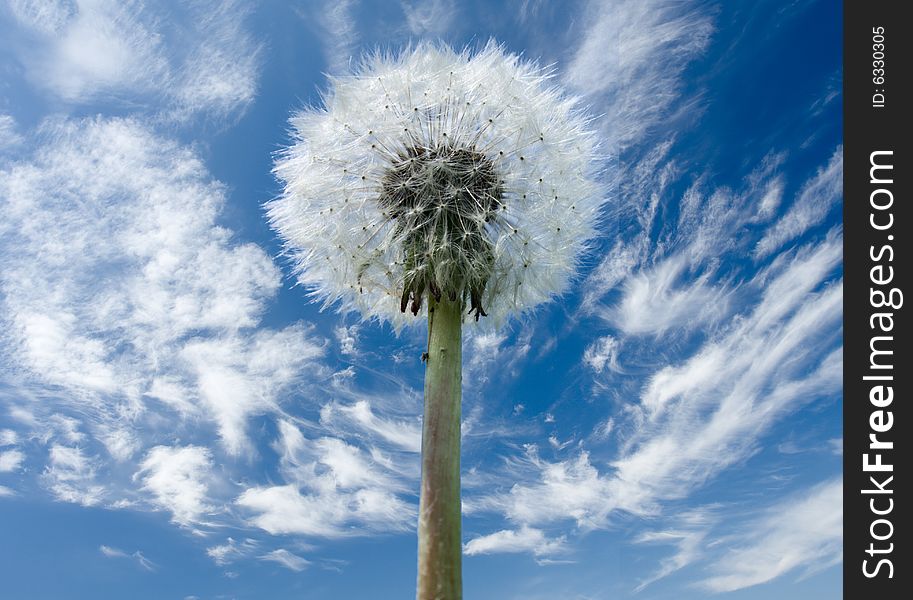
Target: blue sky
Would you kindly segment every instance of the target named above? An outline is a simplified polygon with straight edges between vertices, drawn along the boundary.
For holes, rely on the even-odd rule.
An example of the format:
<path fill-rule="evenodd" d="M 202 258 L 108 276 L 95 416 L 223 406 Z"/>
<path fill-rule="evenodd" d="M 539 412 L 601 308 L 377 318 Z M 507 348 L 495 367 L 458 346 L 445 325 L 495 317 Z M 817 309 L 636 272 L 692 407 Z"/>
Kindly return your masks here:
<path fill-rule="evenodd" d="M 3 598 L 404 598 L 413 595 L 424 327 L 401 331 L 314 306 L 293 280 L 261 207 L 281 190 L 271 173 L 273 153 L 289 143 L 287 119 L 293 110 L 317 103 L 328 73 L 343 73 L 365 50 L 398 48 L 425 39 L 479 47 L 492 37 L 523 57 L 554 65 L 557 81 L 589 106 L 607 158 L 605 180 L 611 196 L 599 235 L 569 293 L 499 331 L 468 330 L 464 338 L 463 481 L 466 598 L 777 598 L 840 597 L 842 555 L 842 248 L 841 9 L 838 2 L 476 1 L 288 3 L 59 1 L 39 3 L 11 0 L 0 5 L 0 496 L 0 582 Z"/>

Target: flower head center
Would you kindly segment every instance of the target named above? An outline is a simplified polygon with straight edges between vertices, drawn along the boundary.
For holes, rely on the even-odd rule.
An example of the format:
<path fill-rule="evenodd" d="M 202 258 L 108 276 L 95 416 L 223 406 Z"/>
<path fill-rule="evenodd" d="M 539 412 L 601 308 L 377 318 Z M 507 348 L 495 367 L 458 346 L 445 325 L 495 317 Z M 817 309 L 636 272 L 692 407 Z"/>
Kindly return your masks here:
<path fill-rule="evenodd" d="M 453 301 L 469 301 L 477 319 L 485 314 L 480 302 L 494 264 L 493 245 L 485 229 L 497 219 L 503 196 L 503 182 L 493 162 L 476 149 L 452 145 L 442 145 L 434 148 L 411 146 L 401 152 L 383 176 L 378 201 L 383 210 L 395 223 L 394 231 L 402 246 L 406 271 L 401 306 L 403 313 L 410 304 L 412 313 L 417 315 L 426 292 L 439 301 L 443 294 Z"/>

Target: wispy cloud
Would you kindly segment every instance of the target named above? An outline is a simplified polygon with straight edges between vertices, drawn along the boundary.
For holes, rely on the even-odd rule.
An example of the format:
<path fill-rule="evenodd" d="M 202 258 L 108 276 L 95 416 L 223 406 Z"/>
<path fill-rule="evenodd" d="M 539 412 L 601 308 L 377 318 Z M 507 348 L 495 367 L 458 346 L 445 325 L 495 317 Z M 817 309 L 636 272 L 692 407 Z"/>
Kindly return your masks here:
<path fill-rule="evenodd" d="M 713 475 L 749 455 L 761 434 L 777 419 L 798 408 L 800 402 L 838 391 L 841 366 L 839 340 L 834 338 L 842 313 L 842 286 L 824 284 L 841 258 L 841 239 L 833 237 L 816 249 L 807 249 L 793 256 L 789 265 L 768 286 L 761 301 L 748 316 L 722 338 L 708 342 L 682 365 L 664 368 L 653 376 L 640 398 L 646 419 L 626 442 L 629 449 L 614 463 L 622 505 L 633 511 L 648 510 L 654 499 L 681 497 Z M 816 351 L 806 350 L 812 343 L 820 345 Z"/>
<path fill-rule="evenodd" d="M 581 452 L 574 459 L 551 462 L 541 459 L 536 445 L 527 445 L 524 457 L 513 462 L 511 468 L 513 477 L 519 480 L 531 478 L 533 482 L 516 484 L 504 495 L 490 495 L 474 500 L 471 505 L 484 509 L 501 511 L 509 519 L 517 523 L 536 525 L 571 519 L 581 527 L 591 527 L 603 521 L 594 513 L 607 514 L 613 501 L 609 482 L 592 463 L 588 452 Z"/>
<path fill-rule="evenodd" d="M 147 453 L 135 477 L 143 481 L 143 488 L 152 493 L 154 504 L 171 512 L 173 521 L 180 525 L 189 526 L 197 522 L 206 513 L 213 510 L 207 499 L 207 480 L 210 476 L 211 462 L 210 452 L 204 448 L 194 446 L 180 447 L 156 446 Z"/>
<path fill-rule="evenodd" d="M 11 472 L 17 470 L 24 460 L 25 456 L 22 452 L 16 449 L 6 450 L 0 452 L 0 473 L 7 472 Z"/>
<path fill-rule="evenodd" d="M 727 315 L 730 290 L 723 286 L 716 286 L 710 283 L 710 271 L 696 277 L 687 272 L 688 266 L 686 256 L 679 255 L 662 262 L 651 269 L 633 274 L 626 279 L 621 300 L 615 307 L 602 314 L 618 329 L 627 335 L 660 335 L 671 330 L 686 332 L 714 324 Z"/>
<path fill-rule="evenodd" d="M 101 545 L 98 550 L 105 556 L 111 558 L 122 558 L 128 556 L 124 551 L 105 545 Z"/>
<path fill-rule="evenodd" d="M 254 451 L 248 441 L 246 430 L 247 421 L 252 415 L 277 412 L 279 393 L 300 374 L 302 367 L 322 355 L 322 347 L 308 342 L 308 330 L 299 326 L 293 326 L 280 331 L 259 330 L 247 336 L 228 335 L 212 339 L 189 342 L 180 351 L 195 378 L 201 404 L 215 417 L 224 447 L 231 454 Z"/>
<path fill-rule="evenodd" d="M 131 558 L 136 560 L 140 567 L 148 571 L 155 571 L 157 567 L 156 564 L 144 556 L 142 552 L 138 550 L 129 554 L 117 548 L 105 545 L 101 545 L 98 550 L 108 558 Z"/>
<path fill-rule="evenodd" d="M 122 2 L 104 0 L 37 4 L 18 1 L 9 3 L 16 26 L 9 41 L 25 67 L 25 75 L 32 85 L 68 103 L 83 104 L 100 101 L 113 101 L 135 107 L 144 105 L 152 111 L 179 120 L 198 114 L 222 118 L 245 108 L 255 96 L 258 76 L 260 48 L 243 25 L 251 7 L 244 1 L 222 2 L 199 0 L 177 7 L 167 7 L 130 0 Z"/>
<path fill-rule="evenodd" d="M 73 102 L 85 102 L 124 91 L 148 92 L 155 84 L 168 78 L 169 65 L 163 54 L 162 41 L 153 29 L 151 12 L 139 2 L 104 2 L 48 3 L 40 10 L 35 10 L 30 2 L 13 2 L 10 6 L 28 41 L 22 39 L 20 53 L 27 68 L 27 74 L 34 85 L 48 90 L 65 100 Z"/>
<path fill-rule="evenodd" d="M 206 553 L 218 566 L 224 566 L 233 562 L 239 559 L 247 557 L 257 550 L 259 545 L 255 539 L 248 538 L 239 543 L 235 539 L 228 537 L 225 544 L 218 545 L 207 548 Z"/>
<path fill-rule="evenodd" d="M 464 545 L 463 553 L 469 556 L 485 554 L 529 552 L 538 557 L 558 554 L 567 551 L 565 538 L 549 539 L 542 530 L 524 526 L 516 530 L 503 530 L 487 535 L 473 538 Z"/>
<path fill-rule="evenodd" d="M 229 232 L 214 224 L 225 197 L 222 185 L 210 180 L 194 153 L 158 136 L 132 120 L 89 120 L 74 122 L 49 121 L 41 131 L 45 142 L 30 160 L 0 171 L 0 186 L 4 205 L 2 286 L 5 324 L 4 353 L 21 368 L 18 385 L 39 389 L 57 385 L 69 392 L 40 409 L 48 415 L 75 407 L 88 418 L 86 426 L 116 460 L 125 460 L 141 447 L 135 424 L 146 419 L 146 431 L 157 428 L 153 415 L 171 412 L 179 417 L 208 417 L 217 425 L 227 451 L 238 452 L 246 447 L 243 422 L 247 415 L 276 407 L 276 394 L 322 351 L 322 343 L 312 342 L 305 327 L 253 331 L 266 302 L 277 290 L 280 274 L 266 254 L 254 245 L 232 243 Z"/>
<path fill-rule="evenodd" d="M 354 13 L 358 6 L 358 0 L 341 0 L 341 1 L 321 4 L 314 2 L 308 3 L 308 10 L 298 9 L 297 13 L 299 17 L 316 31 L 320 38 L 323 46 L 323 52 L 330 74 L 337 75 L 348 73 L 354 60 L 359 59 L 356 55 L 359 36 L 356 26 Z"/>
<path fill-rule="evenodd" d="M 277 563 L 286 568 L 296 572 L 302 571 L 311 564 L 309 561 L 283 548 L 279 548 L 259 557 L 260 560 L 273 562 Z"/>
<path fill-rule="evenodd" d="M 405 451 L 416 453 L 421 451 L 421 433 L 420 424 L 416 419 L 410 422 L 401 420 L 396 421 L 379 416 L 372 409 L 370 401 L 365 399 L 361 399 L 350 405 L 344 405 L 328 403 L 322 407 L 320 415 L 320 423 L 331 430 L 335 430 L 342 434 L 360 430 L 368 434 L 373 438 L 384 440 Z"/>
<path fill-rule="evenodd" d="M 340 352 L 344 355 L 351 356 L 357 354 L 358 335 L 359 325 L 346 326 L 342 325 L 333 330 L 339 344 Z"/>
<path fill-rule="evenodd" d="M 439 36 L 452 31 L 452 26 L 458 11 L 457 1 L 452 0 L 431 0 L 425 1 L 401 0 L 400 4 L 404 14 L 409 31 L 415 36 Z"/>
<path fill-rule="evenodd" d="M 59 500 L 89 506 L 99 505 L 105 498 L 106 494 L 105 486 L 96 480 L 97 466 L 99 462 L 97 457 L 87 455 L 78 447 L 70 447 L 54 444 L 49 450 L 49 456 L 48 463 L 43 473 L 42 477 L 52 494 Z"/>
<path fill-rule="evenodd" d="M 15 445 L 18 441 L 18 435 L 16 431 L 11 429 L 2 429 L 0 432 L 0 447 L 6 446 L 10 446 Z"/>
<path fill-rule="evenodd" d="M 572 519 L 581 529 L 604 528 L 615 510 L 637 515 L 657 515 L 665 501 L 683 498 L 726 469 L 749 457 L 773 424 L 805 403 L 838 392 L 842 365 L 838 335 L 842 303 L 841 283 L 830 281 L 841 258 L 841 237 L 833 234 L 820 245 L 805 247 L 783 257 L 772 269 L 757 276 L 758 302 L 734 320 L 728 329 L 709 339 L 682 363 L 661 368 L 646 382 L 635 410 L 628 414 L 627 433 L 617 458 L 611 461 L 611 470 L 601 470 L 585 450 L 568 459 L 553 461 L 542 460 L 534 447 L 528 447 L 524 457 L 509 464 L 512 477 L 534 481 L 515 485 L 507 492 L 477 499 L 473 506 L 499 511 L 512 521 L 532 526 Z"/>
<path fill-rule="evenodd" d="M 564 75 L 565 82 L 603 109 L 604 115 L 600 121 L 609 152 L 616 153 L 636 142 L 671 110 L 680 93 L 682 72 L 690 61 L 704 51 L 713 31 L 712 18 L 687 3 L 671 3 L 660 0 L 615 0 L 607 2 L 591 2 L 586 9 L 586 29 Z"/>
<path fill-rule="evenodd" d="M 4 152 L 17 146 L 23 142 L 23 138 L 18 131 L 17 123 L 11 115 L 0 113 L 0 153 Z"/>
<path fill-rule="evenodd" d="M 842 200 L 843 186 L 843 150 L 841 145 L 835 151 L 827 165 L 819 170 L 816 175 L 804 184 L 796 200 L 757 244 L 754 251 L 755 258 L 764 258 L 789 241 L 795 239 L 812 227 L 822 222 L 837 203 Z"/>
<path fill-rule="evenodd" d="M 280 421 L 280 436 L 274 446 L 281 457 L 281 468 L 287 484 L 248 488 L 238 498 L 236 504 L 254 514 L 249 520 L 252 524 L 272 534 L 292 533 L 331 538 L 353 535 L 357 531 L 347 525 L 357 523 L 362 534 L 375 530 L 402 530 L 410 528 L 415 514 L 415 507 L 398 496 L 406 489 L 396 469 L 377 451 L 367 452 L 338 438 L 325 437 L 308 440 L 292 422 Z"/>
<path fill-rule="evenodd" d="M 263 47 L 254 37 L 247 27 L 246 21 L 254 6 L 245 0 L 196 0 L 189 5 L 187 18 L 192 25 L 192 32 L 185 41 L 187 49 L 180 61 L 171 56 L 173 66 L 173 82 L 171 90 L 172 105 L 166 114 L 181 120 L 200 114 L 216 118 L 226 118 L 235 113 L 242 112 L 256 98 Z"/>
<path fill-rule="evenodd" d="M 50 120 L 38 130 L 35 151 L 0 167 L 0 192 L 5 218 L 2 224 L 2 291 L 4 384 L 18 392 L 8 396 L 22 434 L 47 447 L 47 461 L 39 479 L 57 500 L 88 505 L 164 508 L 180 526 L 198 527 L 233 518 L 221 510 L 236 494 L 223 486 L 212 495 L 214 453 L 254 456 L 247 425 L 253 415 L 284 414 L 285 391 L 307 373 L 317 374 L 325 342 L 300 323 L 277 330 L 258 326 L 264 307 L 279 287 L 279 271 L 260 247 L 234 241 L 229 231 L 215 224 L 226 196 L 223 186 L 211 179 L 195 153 L 155 134 L 133 119 L 97 119 L 76 121 Z M 23 465 L 25 451 L 4 448 L 3 468 Z M 17 442 L 19 433 L 3 433 L 3 441 Z M 198 442 L 175 445 L 178 435 Z"/>
<path fill-rule="evenodd" d="M 649 531 L 639 535 L 634 541 L 641 544 L 656 544 L 673 545 L 676 549 L 673 555 L 662 559 L 657 571 L 644 580 L 634 589 L 638 593 L 651 584 L 697 561 L 705 554 L 705 538 L 714 519 L 713 507 L 702 507 L 686 511 L 675 518 L 676 527 L 657 531 Z"/>
<path fill-rule="evenodd" d="M 599 314 L 611 324 L 630 333 L 661 333 L 669 329 L 694 329 L 709 325 L 726 316 L 736 290 L 731 281 L 720 277 L 718 267 L 724 259 L 737 259 L 751 252 L 758 239 L 768 239 L 776 230 L 786 227 L 784 218 L 770 224 L 781 203 L 785 182 L 781 170 L 786 159 L 786 153 L 770 152 L 749 172 L 738 189 L 725 187 L 709 188 L 706 175 L 699 177 L 676 200 L 666 197 L 671 186 L 681 178 L 681 169 L 671 155 L 672 143 L 668 141 L 647 152 L 634 166 L 626 170 L 618 193 L 624 197 L 637 222 L 637 234 L 627 241 L 619 240 L 587 277 L 580 309 L 585 314 Z M 816 190 L 807 197 L 817 197 L 824 187 L 823 181 L 835 181 L 823 174 L 833 175 L 834 160 L 833 156 L 814 181 L 804 184 L 803 190 Z M 656 222 L 662 203 L 675 203 L 678 218 Z M 622 300 L 608 309 L 600 304 L 601 300 L 617 290 L 622 292 Z"/>
<path fill-rule="evenodd" d="M 719 544 L 725 544 L 726 550 L 719 559 L 713 562 L 710 570 L 712 574 L 701 582 L 701 587 L 712 592 L 725 592 L 738 590 L 763 583 L 798 569 L 804 569 L 807 574 L 840 563 L 843 558 L 843 480 L 837 479 L 825 482 L 771 507 L 748 525 L 747 530 L 735 539 L 719 540 Z"/>
<path fill-rule="evenodd" d="M 611 371 L 619 372 L 621 370 L 618 361 L 619 341 L 613 336 L 607 335 L 597 339 L 586 348 L 583 357 L 583 362 L 597 373 L 600 373 L 607 368 Z"/>
<path fill-rule="evenodd" d="M 651 246 L 651 232 L 659 203 L 666 189 L 677 173 L 675 161 L 669 157 L 673 141 L 667 140 L 652 148 L 637 164 L 626 170 L 624 176 L 619 176 L 618 196 L 625 199 L 625 209 L 634 215 L 638 226 L 636 233 L 631 240 L 619 239 L 587 276 L 582 286 L 581 310 L 586 313 L 594 311 L 599 300 L 618 286 L 639 266 L 648 258 Z"/>

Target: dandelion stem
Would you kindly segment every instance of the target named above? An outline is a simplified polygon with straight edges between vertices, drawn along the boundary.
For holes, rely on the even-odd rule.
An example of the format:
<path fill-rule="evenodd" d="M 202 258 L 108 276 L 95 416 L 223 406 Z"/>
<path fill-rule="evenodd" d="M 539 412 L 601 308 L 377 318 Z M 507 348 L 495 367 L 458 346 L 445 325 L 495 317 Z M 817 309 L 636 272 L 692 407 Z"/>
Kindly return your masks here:
<path fill-rule="evenodd" d="M 461 325 L 463 306 L 459 298 L 455 302 L 443 295 L 439 301 L 429 296 L 429 348 L 425 375 L 422 447 L 421 488 L 418 531 L 418 567 L 417 600 L 460 600 L 462 596 L 461 561 L 460 440 L 461 406 Z"/>

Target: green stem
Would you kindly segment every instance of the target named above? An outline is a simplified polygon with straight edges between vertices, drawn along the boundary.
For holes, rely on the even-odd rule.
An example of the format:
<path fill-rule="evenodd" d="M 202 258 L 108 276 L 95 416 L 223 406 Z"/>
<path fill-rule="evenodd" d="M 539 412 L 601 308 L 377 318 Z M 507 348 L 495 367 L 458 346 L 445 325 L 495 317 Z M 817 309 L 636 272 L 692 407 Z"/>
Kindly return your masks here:
<path fill-rule="evenodd" d="M 425 376 L 422 448 L 421 487 L 418 532 L 418 571 L 417 600 L 460 600 L 462 596 L 461 561 L 460 438 L 461 410 L 461 332 L 462 302 L 443 299 L 438 302 L 429 300 L 429 344 Z"/>

